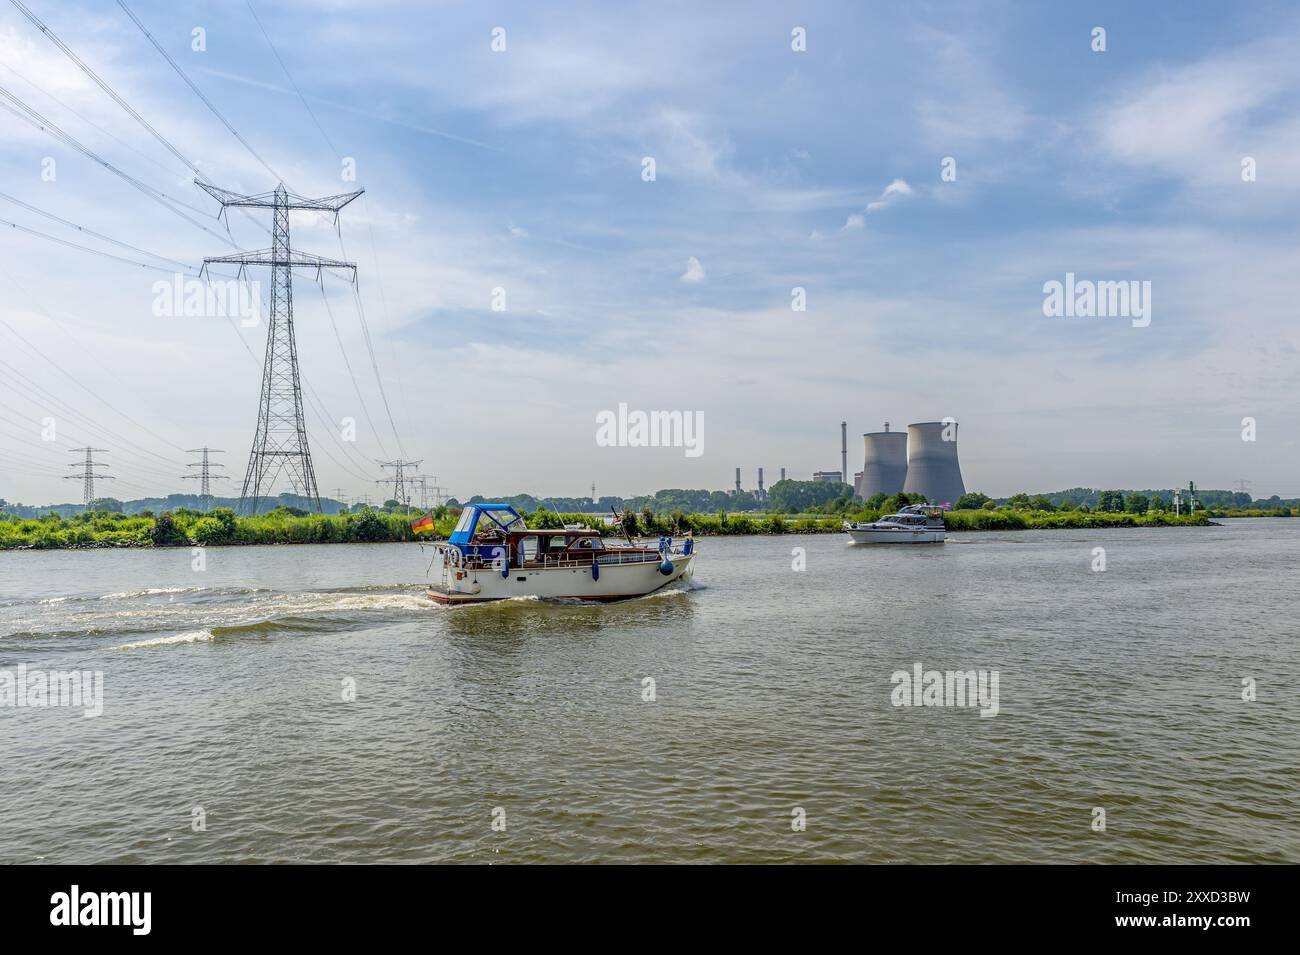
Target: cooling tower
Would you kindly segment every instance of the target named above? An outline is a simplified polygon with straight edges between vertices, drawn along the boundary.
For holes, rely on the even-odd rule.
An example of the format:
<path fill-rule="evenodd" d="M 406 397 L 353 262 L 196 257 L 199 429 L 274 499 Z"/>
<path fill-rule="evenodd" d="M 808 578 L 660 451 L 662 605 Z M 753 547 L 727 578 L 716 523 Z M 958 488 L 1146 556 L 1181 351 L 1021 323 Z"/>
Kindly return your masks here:
<path fill-rule="evenodd" d="M 903 487 L 906 492 L 923 494 L 929 503 L 954 505 L 965 490 L 959 467 L 956 438 L 957 426 L 955 422 L 946 425 L 942 422 L 911 423 L 908 427 L 908 447 L 906 480 Z M 946 441 L 942 438 L 947 429 L 953 440 Z"/>
<path fill-rule="evenodd" d="M 855 484 L 855 494 L 864 501 L 877 493 L 894 494 L 903 490 L 908 473 L 907 445 L 908 435 L 902 432 L 890 432 L 886 424 L 886 431 L 864 434 L 864 463 L 860 478 Z"/>

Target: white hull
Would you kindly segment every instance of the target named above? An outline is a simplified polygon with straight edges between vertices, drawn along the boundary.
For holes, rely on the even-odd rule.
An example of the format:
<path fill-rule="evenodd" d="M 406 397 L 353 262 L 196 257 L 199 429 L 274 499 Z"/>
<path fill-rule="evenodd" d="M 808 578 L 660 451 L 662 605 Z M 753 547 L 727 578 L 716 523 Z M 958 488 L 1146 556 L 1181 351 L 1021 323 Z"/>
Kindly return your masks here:
<path fill-rule="evenodd" d="M 945 540 L 945 533 L 943 529 L 922 528 L 918 529 L 892 528 L 865 528 L 861 529 L 845 529 L 854 544 L 941 543 Z"/>
<path fill-rule="evenodd" d="M 692 574 L 695 554 L 671 556 L 673 571 L 666 575 L 660 572 L 659 560 L 622 563 L 600 563 L 598 576 L 594 578 L 591 565 L 576 566 L 511 568 L 505 578 L 498 569 L 462 570 L 462 579 L 456 580 L 457 568 L 435 565 L 432 585 L 427 595 L 436 602 L 454 605 L 485 602 L 518 597 L 535 597 L 543 599 L 570 599 L 608 602 L 646 595 Z"/>

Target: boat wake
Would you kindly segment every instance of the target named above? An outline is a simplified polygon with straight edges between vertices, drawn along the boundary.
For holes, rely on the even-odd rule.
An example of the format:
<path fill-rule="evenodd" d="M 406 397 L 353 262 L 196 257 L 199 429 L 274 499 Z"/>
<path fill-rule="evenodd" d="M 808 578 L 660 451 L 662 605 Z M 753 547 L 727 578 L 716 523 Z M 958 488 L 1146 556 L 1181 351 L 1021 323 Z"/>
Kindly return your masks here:
<path fill-rule="evenodd" d="M 168 646 L 201 642 L 210 642 L 215 638 L 212 630 L 199 630 L 133 642 L 109 648 L 111 650 L 128 650 Z"/>
<path fill-rule="evenodd" d="M 8 622 L 19 626 L 6 628 L 0 619 L 0 640 L 91 641 L 86 648 L 119 649 L 179 645 L 281 631 L 317 632 L 366 627 L 387 616 L 428 612 L 434 607 L 414 585 L 396 584 L 312 591 L 278 592 L 264 588 L 224 587 L 158 587 L 91 596 L 69 596 L 27 602 L 19 616 Z"/>

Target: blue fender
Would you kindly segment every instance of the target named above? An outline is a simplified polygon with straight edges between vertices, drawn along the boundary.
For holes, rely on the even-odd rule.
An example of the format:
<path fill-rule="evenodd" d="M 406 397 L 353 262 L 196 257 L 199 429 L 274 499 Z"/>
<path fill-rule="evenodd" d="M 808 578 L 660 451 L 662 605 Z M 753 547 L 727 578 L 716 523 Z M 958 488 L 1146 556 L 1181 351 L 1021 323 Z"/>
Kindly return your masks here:
<path fill-rule="evenodd" d="M 591 569 L 591 573 L 593 581 L 598 581 L 600 572 L 598 561 L 593 558 Z"/>

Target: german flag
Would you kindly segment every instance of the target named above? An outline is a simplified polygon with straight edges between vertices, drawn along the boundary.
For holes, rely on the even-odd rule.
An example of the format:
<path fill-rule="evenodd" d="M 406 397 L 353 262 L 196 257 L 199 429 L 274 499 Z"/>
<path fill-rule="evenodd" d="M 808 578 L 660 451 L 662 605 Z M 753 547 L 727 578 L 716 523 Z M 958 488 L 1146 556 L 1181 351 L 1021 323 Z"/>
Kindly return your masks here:
<path fill-rule="evenodd" d="M 420 533 L 424 531 L 433 531 L 435 524 L 432 511 L 429 512 L 417 519 L 411 522 L 411 528 L 414 533 Z"/>

